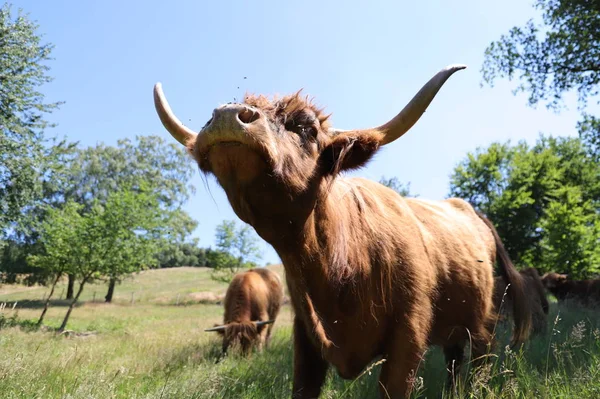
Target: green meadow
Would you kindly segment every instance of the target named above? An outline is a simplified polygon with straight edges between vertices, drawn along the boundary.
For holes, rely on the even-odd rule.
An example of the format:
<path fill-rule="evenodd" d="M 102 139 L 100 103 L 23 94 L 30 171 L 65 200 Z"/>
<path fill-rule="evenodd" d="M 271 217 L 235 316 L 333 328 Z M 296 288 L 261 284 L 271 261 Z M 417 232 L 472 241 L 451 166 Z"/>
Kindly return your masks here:
<path fill-rule="evenodd" d="M 83 295 L 83 301 L 74 311 L 66 334 L 58 335 L 52 330 L 59 325 L 66 310 L 66 301 L 55 300 L 48 313 L 44 328 L 37 330 L 32 327 L 40 313 L 42 300 L 48 288 L 7 285 L 0 288 L 0 303 L 7 303 L 0 317 L 0 398 L 290 398 L 292 380 L 291 322 L 293 314 L 289 305 L 284 305 L 277 321 L 271 347 L 244 360 L 234 354 L 217 363 L 221 345 L 216 334 L 207 333 L 202 330 L 222 320 L 222 306 L 219 302 L 227 286 L 210 280 L 210 270 L 202 268 L 176 268 L 145 271 L 125 281 L 117 287 L 114 304 L 102 304 L 106 284 L 91 284 Z M 534 338 L 518 352 L 506 348 L 510 333 L 502 322 L 497 327 L 499 344 L 482 368 L 465 370 L 471 382 L 458 385 L 455 398 L 600 398 L 600 318 L 595 312 L 552 302 L 547 334 Z M 323 398 L 361 398 L 376 397 L 380 361 L 370 367 L 356 381 L 344 381 L 331 370 L 323 394 Z M 432 347 L 426 355 L 415 381 L 414 397 L 425 398 L 451 397 L 449 392 L 444 392 L 445 368 L 441 351 Z M 64 283 L 57 288 L 58 296 L 65 288 Z M 271 267 L 282 273 L 281 265 Z"/>

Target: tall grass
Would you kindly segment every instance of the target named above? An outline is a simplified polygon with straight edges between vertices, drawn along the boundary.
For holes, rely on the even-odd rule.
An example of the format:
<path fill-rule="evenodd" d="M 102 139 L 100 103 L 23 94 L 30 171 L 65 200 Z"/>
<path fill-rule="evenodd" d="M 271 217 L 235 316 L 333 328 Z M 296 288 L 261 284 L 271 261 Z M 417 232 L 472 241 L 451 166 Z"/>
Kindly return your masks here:
<path fill-rule="evenodd" d="M 232 354 L 217 363 L 220 347 L 218 335 L 203 332 L 204 328 L 222 319 L 222 306 L 217 304 L 159 304 L 149 298 L 147 302 L 131 305 L 125 302 L 111 305 L 85 303 L 75 311 L 70 328 L 78 332 L 93 332 L 88 335 L 57 335 L 49 331 L 33 331 L 27 327 L 27 319 L 35 321 L 41 309 L 12 308 L 12 301 L 0 313 L 0 398 L 254 398 L 290 398 L 293 376 L 291 334 L 292 311 L 285 305 L 276 323 L 271 345 L 264 353 L 255 353 L 247 360 Z M 507 350 L 510 333 L 508 326 L 498 325 L 498 346 L 483 367 L 475 370 L 457 386 L 454 398 L 600 398 L 600 315 L 595 310 L 585 310 L 569 304 L 563 305 L 552 304 L 546 334 L 534 338 L 518 350 Z M 344 381 L 331 369 L 322 393 L 322 398 L 372 398 L 378 394 L 378 377 L 382 360 L 373 365 L 354 381 Z M 430 348 L 415 378 L 414 398 L 451 398 L 450 393 L 443 392 L 446 379 L 445 363 L 440 349 Z M 57 326 L 66 309 L 55 305 L 48 313 L 47 323 L 50 327 Z M 182 286 L 188 287 L 189 281 L 183 280 Z M 178 285 L 171 281 L 175 293 Z"/>

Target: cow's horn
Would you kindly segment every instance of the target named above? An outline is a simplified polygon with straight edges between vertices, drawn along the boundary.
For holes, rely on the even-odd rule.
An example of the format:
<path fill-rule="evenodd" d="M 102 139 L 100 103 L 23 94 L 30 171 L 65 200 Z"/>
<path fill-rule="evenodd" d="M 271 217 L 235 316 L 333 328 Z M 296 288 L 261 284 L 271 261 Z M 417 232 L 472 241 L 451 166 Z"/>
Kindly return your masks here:
<path fill-rule="evenodd" d="M 257 326 L 255 327 L 259 327 L 263 325 L 270 324 L 274 323 L 275 320 L 269 320 L 265 321 L 256 321 L 253 323 Z"/>
<path fill-rule="evenodd" d="M 228 325 L 219 325 L 221 326 L 217 326 L 207 329 L 203 330 L 206 332 L 209 332 L 224 331 L 227 326 Z"/>
<path fill-rule="evenodd" d="M 197 134 L 183 124 L 173 113 L 164 95 L 161 84 L 160 82 L 155 84 L 154 89 L 154 101 L 156 110 L 163 125 L 170 134 L 179 142 L 184 145 L 195 138 Z"/>
<path fill-rule="evenodd" d="M 382 136 L 381 143 L 383 145 L 387 144 L 397 139 L 407 132 L 419 119 L 425 111 L 439 90 L 449 77 L 455 72 L 466 68 L 466 65 L 457 64 L 450 65 L 441 70 L 428 81 L 402 110 L 392 119 L 383 125 L 369 129 L 364 129 L 363 131 L 379 132 Z M 331 129 L 329 134 L 336 135 L 346 130 Z M 357 132 L 360 133 L 362 129 Z"/>

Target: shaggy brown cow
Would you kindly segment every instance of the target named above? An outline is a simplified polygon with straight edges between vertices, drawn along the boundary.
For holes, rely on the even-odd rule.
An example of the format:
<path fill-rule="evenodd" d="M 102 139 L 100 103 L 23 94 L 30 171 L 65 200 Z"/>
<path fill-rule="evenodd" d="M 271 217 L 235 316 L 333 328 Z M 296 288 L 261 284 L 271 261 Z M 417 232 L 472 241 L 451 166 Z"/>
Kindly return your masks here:
<path fill-rule="evenodd" d="M 585 306 L 596 306 L 600 304 L 600 279 L 576 280 L 570 280 L 567 275 L 551 272 L 543 275 L 542 282 L 546 289 L 556 297 L 559 301 L 572 300 L 577 302 Z"/>
<path fill-rule="evenodd" d="M 262 268 L 255 268 L 236 274 L 232 280 L 227 290 L 224 303 L 224 324 L 205 330 L 206 331 L 215 331 L 223 336 L 223 354 L 225 354 L 230 345 L 239 345 L 242 354 L 248 354 L 255 345 L 260 350 L 269 343 L 274 322 L 280 310 L 283 297 L 283 286 L 280 278 L 275 272 Z"/>
<path fill-rule="evenodd" d="M 528 294 L 528 298 L 530 301 L 530 308 L 532 315 L 533 328 L 532 332 L 535 334 L 545 333 L 547 325 L 547 316 L 549 309 L 549 303 L 546 296 L 545 290 L 538 272 L 535 268 L 528 268 L 520 271 L 525 283 L 525 289 Z M 512 313 L 512 302 L 508 294 L 511 288 L 508 287 L 503 277 L 497 276 L 494 280 L 494 306 L 496 310 L 504 316 L 510 316 Z"/>
<path fill-rule="evenodd" d="M 294 369 L 293 396 L 299 398 L 318 398 L 329 365 L 333 365 L 341 377 L 353 380 L 373 360 L 384 356 L 380 377 L 381 394 L 387 397 L 403 398 L 411 392 L 411 378 L 429 344 L 443 346 L 449 364 L 460 365 L 465 344 L 471 337 L 476 358 L 486 350 L 493 324 L 493 265 L 498 257 L 503 276 L 514 287 L 515 343 L 528 337 L 531 322 L 521 277 L 512 264 L 492 224 L 474 211 L 468 203 L 459 199 L 435 201 L 402 197 L 393 190 L 373 181 L 339 176 L 340 172 L 363 167 L 380 147 L 398 139 L 416 123 L 445 81 L 464 66 L 449 66 L 434 76 L 397 116 L 384 125 L 372 129 L 341 131 L 331 128 L 323 112 L 298 94 L 271 100 L 263 96 L 246 96 L 243 104 L 231 103 L 217 107 L 199 135 L 185 126 L 172 113 L 158 83 L 154 92 L 156 109 L 165 128 L 189 150 L 203 172 L 213 174 L 224 190 L 233 209 L 240 219 L 253 226 L 259 235 L 273 246 L 283 262 L 289 293 L 294 311 Z"/>

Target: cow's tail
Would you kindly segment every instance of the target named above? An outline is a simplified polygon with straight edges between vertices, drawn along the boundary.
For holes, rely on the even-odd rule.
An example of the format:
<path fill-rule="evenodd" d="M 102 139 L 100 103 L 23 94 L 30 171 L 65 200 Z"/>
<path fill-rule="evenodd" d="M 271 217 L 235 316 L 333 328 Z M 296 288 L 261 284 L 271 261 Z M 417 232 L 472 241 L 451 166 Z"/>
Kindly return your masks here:
<path fill-rule="evenodd" d="M 513 314 L 515 326 L 512 341 L 513 346 L 523 343 L 530 336 L 532 325 L 532 320 L 529 301 L 525 289 L 525 282 L 523 277 L 517 270 L 510 259 L 509 255 L 502 242 L 494 225 L 481 212 L 476 212 L 482 221 L 488 226 L 494 237 L 500 273 L 507 285 L 508 285 L 507 294 L 511 300 L 513 305 Z"/>
<path fill-rule="evenodd" d="M 532 279 L 533 285 L 538 294 L 543 312 L 547 315 L 549 311 L 549 303 L 546 296 L 544 287 L 542 283 L 541 278 L 538 272 L 535 268 L 531 267 L 522 271 L 523 273 L 528 275 Z"/>

